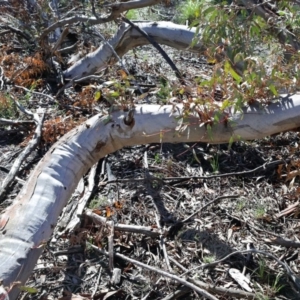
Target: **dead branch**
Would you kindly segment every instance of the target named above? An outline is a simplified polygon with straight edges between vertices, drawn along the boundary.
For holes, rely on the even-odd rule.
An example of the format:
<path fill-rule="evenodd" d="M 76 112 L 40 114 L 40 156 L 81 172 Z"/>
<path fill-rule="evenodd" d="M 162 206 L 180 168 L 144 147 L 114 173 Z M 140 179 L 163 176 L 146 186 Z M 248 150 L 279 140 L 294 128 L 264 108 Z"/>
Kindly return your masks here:
<path fill-rule="evenodd" d="M 273 166 L 276 166 L 280 164 L 286 163 L 289 161 L 287 160 L 277 160 L 275 161 L 267 162 L 261 166 L 251 170 L 238 172 L 234 172 L 221 174 L 217 174 L 206 176 L 192 176 L 170 177 L 160 177 L 159 179 L 162 181 L 185 180 L 209 180 L 211 179 L 224 177 L 239 176 L 248 175 L 256 172 L 265 170 Z M 102 181 L 101 185 L 106 185 L 112 183 L 119 183 L 132 182 L 132 181 L 136 182 L 145 181 L 145 178 L 135 178 L 131 179 L 117 179 L 109 181 L 103 182 Z M 147 180 L 157 180 L 157 178 L 147 178 Z"/>
<path fill-rule="evenodd" d="M 136 30 L 141 33 L 141 35 L 145 37 L 158 51 L 170 66 L 171 68 L 174 72 L 176 76 L 180 81 L 183 84 L 185 84 L 185 82 L 180 72 L 174 63 L 167 54 L 158 43 L 154 40 L 142 29 L 126 18 L 122 16 L 122 20 Z"/>
<path fill-rule="evenodd" d="M 186 274 L 201 268 L 202 269 L 215 266 L 220 263 L 225 261 L 230 257 L 238 254 L 251 253 L 258 254 L 269 257 L 276 261 L 279 265 L 281 265 L 290 279 L 291 281 L 297 289 L 298 292 L 300 292 L 300 278 L 294 274 L 287 264 L 276 257 L 272 254 L 264 251 L 253 249 L 248 249 L 250 250 L 235 251 L 229 254 L 223 258 L 212 263 L 204 264 L 195 268 L 189 270 L 182 274 L 181 275 L 181 276 L 185 276 Z"/>
<path fill-rule="evenodd" d="M 15 125 L 13 126 L 20 125 L 30 125 L 35 123 L 34 121 L 28 120 L 11 120 L 3 118 L 0 118 L 0 124 L 7 125 Z"/>
<path fill-rule="evenodd" d="M 131 1 L 123 3 L 116 3 L 106 6 L 111 8 L 111 12 L 109 16 L 103 17 L 98 17 L 78 16 L 74 16 L 60 20 L 54 23 L 44 30 L 41 36 L 41 40 L 49 33 L 57 28 L 65 25 L 69 25 L 73 24 L 77 22 L 88 22 L 89 26 L 94 25 L 106 23 L 114 20 L 119 17 L 122 12 L 132 9 L 141 8 L 154 5 L 160 2 L 160 0 L 138 0 L 134 1 Z"/>
<path fill-rule="evenodd" d="M 206 204 L 198 210 L 182 221 L 182 223 L 186 223 L 187 222 L 199 213 L 201 212 L 209 206 L 218 202 L 224 199 L 237 198 L 241 196 L 239 195 L 223 195 L 225 196 L 220 196 L 214 199 Z"/>
<path fill-rule="evenodd" d="M 24 150 L 14 162 L 12 167 L 9 173 L 3 182 L 1 187 L 0 190 L 0 200 L 5 194 L 7 189 L 13 181 L 20 167 L 23 162 L 36 147 L 39 143 L 41 138 L 43 121 L 44 121 L 44 114 L 40 117 L 36 113 L 34 114 L 29 111 L 25 109 L 16 101 L 16 103 L 21 110 L 25 113 L 33 117 L 35 124 L 36 122 L 36 127 L 33 138 L 32 139 L 28 144 Z"/>
<path fill-rule="evenodd" d="M 129 262 L 146 269 L 159 274 L 166 277 L 176 281 L 190 288 L 196 292 L 202 295 L 208 299 L 214 300 L 218 300 L 217 298 L 212 295 L 208 292 L 197 286 L 179 277 L 178 276 L 156 268 L 145 264 L 133 259 L 127 257 L 119 253 L 117 253 L 113 254 L 117 257 Z M 102 250 L 95 246 L 91 244 L 89 244 L 90 246 L 98 252 L 107 256 L 109 255 L 106 251 Z"/>
<path fill-rule="evenodd" d="M 265 241 L 269 243 L 286 247 L 299 248 L 300 248 L 300 242 L 298 242 L 286 239 L 279 237 L 273 237 L 275 238 L 266 239 Z"/>
<path fill-rule="evenodd" d="M 114 224 L 114 229 L 115 231 L 126 232 L 141 234 L 152 237 L 157 237 L 161 234 L 153 228 L 149 227 L 133 225 L 131 225 L 116 223 L 118 224 Z M 104 226 L 110 226 L 110 224 L 107 219 L 98 215 L 94 213 L 89 209 L 88 208 L 84 214 L 93 220 L 95 224 L 100 224 Z"/>
<path fill-rule="evenodd" d="M 30 43 L 33 44 L 35 44 L 34 40 L 32 40 L 32 38 L 27 34 L 23 31 L 10 25 L 6 24 L 4 25 L 0 25 L 0 28 L 9 30 L 14 33 L 26 40 Z"/>
<path fill-rule="evenodd" d="M 84 209 L 87 203 L 90 199 L 95 187 L 95 181 L 96 171 L 98 164 L 95 164 L 91 169 L 88 178 L 88 185 L 87 190 L 79 201 L 77 208 L 76 214 L 73 215 L 73 217 L 67 226 L 65 230 L 66 231 L 71 231 L 78 227 L 81 221 L 82 220 L 78 217 L 82 214 Z"/>
<path fill-rule="evenodd" d="M 212 293 L 219 295 L 226 295 L 232 297 L 243 299 L 256 299 L 256 294 L 244 291 L 239 289 L 225 288 L 206 283 L 192 278 L 189 278 L 190 281 L 196 285 Z"/>

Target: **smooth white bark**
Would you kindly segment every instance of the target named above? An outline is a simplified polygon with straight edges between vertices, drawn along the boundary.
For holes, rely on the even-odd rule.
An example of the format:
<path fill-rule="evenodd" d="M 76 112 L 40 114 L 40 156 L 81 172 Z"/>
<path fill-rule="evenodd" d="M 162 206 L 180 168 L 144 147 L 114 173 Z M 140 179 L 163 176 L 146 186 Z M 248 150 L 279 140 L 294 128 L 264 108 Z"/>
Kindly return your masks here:
<path fill-rule="evenodd" d="M 180 50 L 188 50 L 194 52 L 201 52 L 205 50 L 205 48 L 200 42 L 192 47 L 191 46 L 196 30 L 195 28 L 188 28 L 187 26 L 175 24 L 171 22 L 138 22 L 140 23 L 135 23 L 158 43 L 160 44 L 167 45 Z M 102 45 L 95 51 L 89 54 L 80 60 L 64 72 L 64 77 L 67 79 L 76 79 L 93 74 L 97 71 L 100 71 L 106 68 L 109 62 L 115 62 L 116 58 L 113 53 L 112 49 L 106 43 Z M 112 39 L 108 41 L 115 50 L 117 54 L 121 57 L 130 50 L 139 46 L 149 44 L 149 41 L 144 37 L 137 30 L 132 28 L 128 25 L 122 24 L 118 31 Z"/>
<path fill-rule="evenodd" d="M 130 125 L 124 124 L 124 118 L 128 114 L 121 111 L 113 112 L 111 116 L 95 116 L 70 132 L 54 145 L 40 162 L 32 173 L 29 180 L 16 200 L 1 216 L 0 223 L 0 278 L 7 287 L 19 280 L 23 285 L 32 271 L 37 260 L 42 250 L 43 243 L 49 239 L 61 212 L 81 178 L 93 164 L 106 155 L 126 146 L 163 142 L 192 142 L 227 143 L 232 136 L 235 140 L 245 140 L 261 138 L 268 135 L 300 127 L 300 95 L 294 95 L 262 109 L 258 107 L 252 107 L 245 109 L 244 113 L 230 116 L 232 120 L 227 126 L 220 124 L 213 126 L 212 130 L 208 133 L 204 125 L 200 127 L 198 118 L 192 115 L 185 121 L 188 126 L 183 130 L 178 131 L 178 116 L 181 112 L 181 107 L 152 105 L 136 106 L 134 113 L 134 119 Z M 16 299 L 19 290 L 16 286 L 9 291 L 10 300 Z"/>

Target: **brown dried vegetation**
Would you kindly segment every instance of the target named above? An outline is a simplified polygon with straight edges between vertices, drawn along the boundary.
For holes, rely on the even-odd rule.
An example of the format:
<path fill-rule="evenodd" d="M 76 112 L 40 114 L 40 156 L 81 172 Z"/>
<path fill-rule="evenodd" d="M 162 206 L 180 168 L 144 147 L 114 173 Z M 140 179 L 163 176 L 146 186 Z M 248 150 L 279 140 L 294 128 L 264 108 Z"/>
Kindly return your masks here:
<path fill-rule="evenodd" d="M 23 56 L 17 53 L 13 53 L 2 56 L 0 60 L 3 66 L 5 76 L 9 78 L 13 82 L 17 85 L 19 85 L 30 88 L 33 86 L 38 87 L 42 85 L 42 80 L 41 78 L 45 71 L 49 71 L 49 67 L 42 56 L 39 52 L 29 56 Z"/>
<path fill-rule="evenodd" d="M 56 142 L 58 139 L 71 130 L 75 127 L 82 123 L 85 119 L 84 117 L 80 118 L 76 121 L 72 116 L 58 116 L 57 118 L 51 119 L 45 121 L 43 126 L 42 143 L 49 146 Z"/>

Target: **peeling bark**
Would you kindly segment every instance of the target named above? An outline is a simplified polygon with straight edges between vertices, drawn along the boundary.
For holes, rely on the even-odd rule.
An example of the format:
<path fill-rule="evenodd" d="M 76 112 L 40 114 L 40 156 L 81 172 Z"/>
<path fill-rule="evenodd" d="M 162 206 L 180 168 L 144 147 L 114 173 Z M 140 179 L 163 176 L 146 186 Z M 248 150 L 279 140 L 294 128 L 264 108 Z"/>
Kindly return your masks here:
<path fill-rule="evenodd" d="M 9 294 L 10 300 L 16 299 L 19 292 L 18 286 L 12 284 L 17 281 L 24 285 L 31 273 L 38 258 L 42 251 L 42 246 L 50 237 L 60 214 L 81 178 L 93 164 L 106 155 L 124 147 L 142 144 L 165 142 L 173 143 L 180 142 L 193 142 L 228 143 L 231 137 L 235 140 L 251 140 L 300 127 L 300 94 L 281 99 L 265 108 L 254 106 L 245 109 L 243 113 L 234 114 L 229 111 L 231 122 L 226 126 L 219 124 L 213 126 L 209 134 L 204 126 L 199 127 L 199 120 L 195 115 L 191 115 L 184 121 L 188 126 L 182 130 L 178 130 L 178 118 L 182 111 L 182 107 L 151 105 L 136 106 L 134 110 L 129 113 L 121 111 L 114 112 L 109 116 L 97 115 L 87 121 L 67 134 L 52 147 L 36 167 L 17 199 L 1 216 L 0 223 L 0 277 L 5 287 L 10 287 Z"/>

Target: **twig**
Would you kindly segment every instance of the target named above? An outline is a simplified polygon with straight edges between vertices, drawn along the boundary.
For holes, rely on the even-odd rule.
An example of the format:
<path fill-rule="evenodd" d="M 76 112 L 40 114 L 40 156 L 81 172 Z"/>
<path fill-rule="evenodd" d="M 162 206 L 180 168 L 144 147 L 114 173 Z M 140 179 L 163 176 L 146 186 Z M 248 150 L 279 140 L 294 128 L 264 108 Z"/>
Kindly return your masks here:
<path fill-rule="evenodd" d="M 263 165 L 251 170 L 247 171 L 235 172 L 205 176 L 188 176 L 176 177 L 172 177 L 158 178 L 163 181 L 180 180 L 202 179 L 204 180 L 207 179 L 211 179 L 223 177 L 246 175 L 262 170 L 266 169 L 266 168 L 274 165 L 274 166 L 288 162 L 290 160 L 279 160 L 275 161 L 263 164 Z M 101 184 L 105 185 L 110 183 L 121 182 L 131 182 L 135 181 L 137 182 L 141 181 L 145 181 L 145 178 L 134 178 L 132 179 L 117 179 L 113 181 L 108 181 L 104 183 Z M 157 180 L 155 177 L 153 180 Z"/>
<path fill-rule="evenodd" d="M 22 179 L 17 176 L 15 178 L 19 183 L 20 184 L 24 185 L 26 182 L 26 181 Z M 0 170 L 6 173 L 9 173 L 9 169 L 5 168 L 7 167 L 0 166 Z"/>
<path fill-rule="evenodd" d="M 184 78 L 182 76 L 180 72 L 176 66 L 170 58 L 158 43 L 152 38 L 143 30 L 125 17 L 122 17 L 122 20 L 126 23 L 130 25 L 131 27 L 135 29 L 143 35 L 159 52 L 167 62 L 175 73 L 176 77 L 179 79 L 182 84 L 185 84 Z"/>
<path fill-rule="evenodd" d="M 267 252 L 254 249 L 250 249 L 248 250 L 236 251 L 229 254 L 223 258 L 212 263 L 205 264 L 201 265 L 189 270 L 179 276 L 185 276 L 186 274 L 201 268 L 201 269 L 215 266 L 220 263 L 227 260 L 230 257 L 239 254 L 252 253 L 256 254 L 260 254 L 271 258 L 274 260 L 285 269 L 286 273 L 294 284 L 298 291 L 299 293 L 300 291 L 300 278 L 296 277 L 296 276 L 291 270 L 287 264 L 283 262 L 273 255 Z"/>
<path fill-rule="evenodd" d="M 191 292 L 191 289 L 187 287 L 182 287 L 176 290 L 176 291 L 161 299 L 162 300 L 174 300 L 184 296 L 185 295 Z M 183 299 L 182 297 L 181 299 Z M 186 297 L 185 299 L 187 299 Z"/>
<path fill-rule="evenodd" d="M 0 35 L 4 35 L 12 32 L 9 30 L 2 30 L 4 31 L 0 31 Z"/>
<path fill-rule="evenodd" d="M 79 41 L 75 42 L 73 45 L 63 48 L 57 50 L 58 53 L 63 54 L 71 52 L 76 50 L 76 48 L 79 43 Z"/>
<path fill-rule="evenodd" d="M 71 248 L 69 248 L 65 250 L 61 250 L 50 252 L 55 256 L 70 255 L 70 254 L 79 253 L 83 253 L 84 251 L 83 247 L 79 245 L 80 246 L 75 246 Z"/>
<path fill-rule="evenodd" d="M 0 28 L 7 29 L 20 36 L 25 39 L 30 43 L 32 44 L 36 44 L 35 43 L 31 38 L 29 35 L 22 31 L 14 27 L 7 24 L 3 25 L 0 25 Z"/>
<path fill-rule="evenodd" d="M 177 275 L 166 272 L 138 261 L 127 257 L 119 253 L 115 253 L 115 256 L 138 266 L 157 273 L 161 275 L 176 281 L 192 289 L 198 293 L 211 300 L 218 300 L 216 297 L 204 290 L 190 282 L 187 281 L 182 278 L 178 277 Z M 107 256 L 109 255 L 107 251 L 105 251 L 89 243 L 88 244 L 88 245 L 98 252 Z"/>
<path fill-rule="evenodd" d="M 94 290 L 91 296 L 91 299 L 94 299 L 94 297 L 97 291 L 99 285 L 102 272 L 102 268 L 100 265 L 99 272 L 96 284 L 94 288 Z"/>
<path fill-rule="evenodd" d="M 64 29 L 59 38 L 56 42 L 51 51 L 51 54 L 53 54 L 59 47 L 65 38 L 68 34 L 69 30 L 68 27 Z"/>
<path fill-rule="evenodd" d="M 76 15 L 78 16 L 74 16 L 67 18 L 65 18 L 56 22 L 52 24 L 47 28 L 42 33 L 40 38 L 43 39 L 45 38 L 47 34 L 59 27 L 61 27 L 68 24 L 69 26 L 72 24 L 79 22 L 84 23 L 84 22 L 88 22 L 89 25 L 95 25 L 112 21 L 113 19 L 115 19 L 110 16 L 103 18 L 98 18 L 98 19 L 91 17 L 80 15 Z"/>
<path fill-rule="evenodd" d="M 53 66 L 57 73 L 57 77 L 56 79 L 58 84 L 60 85 L 64 85 L 64 78 L 63 76 L 61 64 L 58 61 L 57 62 L 55 57 L 52 57 L 51 60 L 51 62 Z M 62 92 L 61 90 L 63 89 L 61 89 L 57 92 L 56 96 L 57 96 Z M 72 81 L 68 83 L 68 84 L 72 85 Z M 65 88 L 67 88 L 66 86 Z"/>
<path fill-rule="evenodd" d="M 214 199 L 203 206 L 198 210 L 182 221 L 182 223 L 186 223 L 188 221 L 196 215 L 205 209 L 212 204 L 213 204 L 221 200 L 229 198 L 237 198 L 241 196 L 239 195 L 228 195 L 224 196 L 220 196 Z"/>
<path fill-rule="evenodd" d="M 90 17 L 82 15 L 78 15 L 67 18 L 65 18 L 54 23 L 44 30 L 40 38 L 45 38 L 46 35 L 57 28 L 68 24 L 69 26 L 74 23 L 81 22 L 87 22 L 90 26 L 104 23 L 112 21 L 116 19 L 121 13 L 130 9 L 142 8 L 157 4 L 161 0 L 135 0 L 137 1 L 122 2 L 110 4 L 106 7 L 111 7 L 111 14 L 106 17 L 97 18 L 95 17 Z"/>
<path fill-rule="evenodd" d="M 292 213 L 298 209 L 300 203 L 298 200 L 297 202 L 291 205 L 285 209 L 276 214 L 275 217 L 279 219 L 280 218 L 284 216 L 288 215 Z"/>
<path fill-rule="evenodd" d="M 96 171 L 98 164 L 95 164 L 91 169 L 88 178 L 88 183 L 87 190 L 79 201 L 77 208 L 76 215 L 74 215 L 72 219 L 69 223 L 64 231 L 71 231 L 78 227 L 81 221 L 80 217 L 78 216 L 82 215 L 83 211 L 86 206 L 87 202 L 89 201 L 93 193 L 95 186 L 95 181 Z"/>
<path fill-rule="evenodd" d="M 79 79 L 74 80 L 74 83 L 77 83 L 87 81 L 100 81 L 100 83 L 104 83 L 105 81 L 103 80 L 103 76 L 91 75 L 88 76 L 79 78 Z"/>
<path fill-rule="evenodd" d="M 280 237 L 277 237 L 273 238 L 264 240 L 269 243 L 275 244 L 276 245 L 280 245 L 285 247 L 300 248 L 300 242 L 298 242 L 286 239 Z"/>
<path fill-rule="evenodd" d="M 129 71 L 124 64 L 122 59 L 119 56 L 113 47 L 105 38 L 100 32 L 97 32 L 96 35 L 100 37 L 103 42 L 110 48 L 112 52 L 119 62 L 124 70 L 127 74 L 128 75 L 130 75 L 130 73 Z M 140 93 L 143 94 L 143 92 L 141 88 L 137 82 L 133 79 L 133 81 L 136 85 L 138 88 Z M 150 103 L 148 99 L 146 97 L 147 102 Z"/>
<path fill-rule="evenodd" d="M 24 150 L 14 162 L 11 169 L 9 173 L 3 182 L 1 187 L 0 190 L 0 199 L 3 197 L 7 189 L 13 181 L 20 167 L 23 162 L 28 156 L 36 147 L 39 143 L 41 138 L 43 121 L 44 121 L 44 115 L 43 113 L 40 119 L 37 113 L 34 114 L 29 111 L 21 106 L 14 98 L 12 98 L 15 102 L 19 109 L 23 112 L 33 117 L 34 120 L 36 124 L 36 127 L 35 132 L 32 139 L 28 144 Z"/>
<path fill-rule="evenodd" d="M 34 124 L 34 121 L 28 120 L 11 120 L 3 118 L 0 118 L 0 124 L 9 125 L 23 125 Z"/>
<path fill-rule="evenodd" d="M 155 229 L 151 227 L 147 227 L 141 226 L 122 224 L 118 223 L 114 225 L 114 229 L 115 231 L 128 232 L 143 234 L 154 238 L 155 237 L 159 237 L 160 233 L 158 231 L 154 231 Z M 109 224 L 106 218 L 100 216 L 94 213 L 89 209 L 85 211 L 85 215 L 91 218 L 96 224 L 109 225 Z"/>
<path fill-rule="evenodd" d="M 113 274 L 114 264 L 114 230 L 114 222 L 112 221 L 108 221 L 107 223 L 110 227 L 110 235 L 108 237 L 108 245 L 109 263 L 109 269 L 111 273 L 112 274 Z"/>
<path fill-rule="evenodd" d="M 222 295 L 226 295 L 232 297 L 246 299 L 254 299 L 256 298 L 256 294 L 248 292 L 238 289 L 226 288 L 220 287 L 210 284 L 205 283 L 201 281 L 191 278 L 189 278 L 190 281 L 204 289 L 215 294 Z"/>
<path fill-rule="evenodd" d="M 92 8 L 92 12 L 93 14 L 96 18 L 97 20 L 99 18 L 96 12 L 94 0 L 90 0 Z"/>
<path fill-rule="evenodd" d="M 57 101 L 51 96 L 47 94 L 42 93 L 30 90 L 22 86 L 15 85 L 13 86 L 24 90 L 28 92 L 29 93 L 35 94 L 39 96 L 42 96 L 48 98 L 54 102 L 55 103 L 57 103 Z"/>
<path fill-rule="evenodd" d="M 172 263 L 173 263 L 185 272 L 189 270 L 187 269 L 181 264 L 173 258 L 170 256 L 169 258 Z"/>
<path fill-rule="evenodd" d="M 162 233 L 162 229 L 160 223 L 159 218 L 157 213 L 155 213 L 156 221 L 157 226 L 160 232 L 160 247 L 163 251 L 166 264 L 168 268 L 169 272 L 171 272 L 173 271 L 171 267 L 168 254 L 166 248 L 163 235 Z"/>

